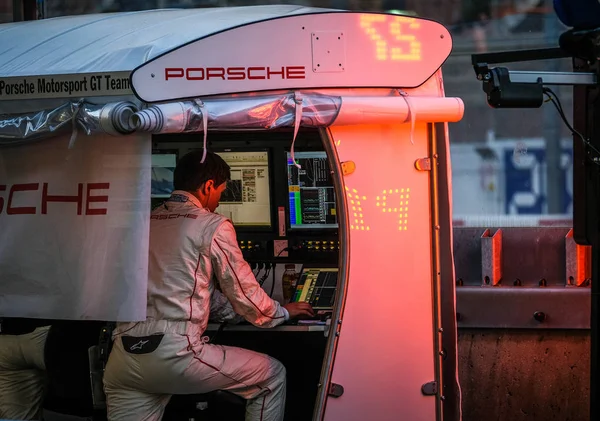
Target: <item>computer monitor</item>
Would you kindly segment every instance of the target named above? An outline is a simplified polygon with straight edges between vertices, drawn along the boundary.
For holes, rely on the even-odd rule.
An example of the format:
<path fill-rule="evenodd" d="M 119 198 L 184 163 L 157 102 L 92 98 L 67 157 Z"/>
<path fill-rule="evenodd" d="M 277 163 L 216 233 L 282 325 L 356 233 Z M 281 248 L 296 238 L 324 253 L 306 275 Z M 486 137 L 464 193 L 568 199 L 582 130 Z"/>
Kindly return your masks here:
<path fill-rule="evenodd" d="M 216 212 L 230 218 L 236 226 L 271 226 L 271 212 L 269 166 L 269 156 L 268 151 L 226 151 L 224 152 L 215 152 L 224 159 L 231 168 L 231 180 L 227 183 L 227 188 L 221 196 L 220 204 Z"/>
<path fill-rule="evenodd" d="M 304 267 L 300 275 L 296 288 L 295 293 L 291 301 L 294 302 L 308 302 L 316 310 L 332 310 L 334 306 L 337 291 L 338 281 L 338 268 L 320 268 Z"/>
<path fill-rule="evenodd" d="M 169 198 L 173 189 L 173 184 L 174 172 L 177 161 L 177 153 L 175 152 L 160 151 L 152 154 L 151 159 L 151 199 L 162 198 Z"/>
<path fill-rule="evenodd" d="M 338 227 L 335 198 L 335 192 L 326 153 L 321 151 L 313 152 L 295 152 L 295 160 L 302 168 L 296 167 L 289 152 L 287 157 L 290 229 L 315 229 L 334 228 Z"/>

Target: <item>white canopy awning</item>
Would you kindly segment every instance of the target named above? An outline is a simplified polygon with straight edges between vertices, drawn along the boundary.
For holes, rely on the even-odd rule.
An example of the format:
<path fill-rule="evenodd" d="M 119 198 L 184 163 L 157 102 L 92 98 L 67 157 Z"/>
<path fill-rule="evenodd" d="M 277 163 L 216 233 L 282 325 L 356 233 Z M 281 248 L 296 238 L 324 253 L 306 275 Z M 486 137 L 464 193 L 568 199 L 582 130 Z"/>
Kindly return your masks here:
<path fill-rule="evenodd" d="M 208 35 L 253 22 L 285 16 L 300 14 L 326 12 L 331 10 L 287 5 L 272 5 L 232 8 L 175 9 L 70 16 L 33 21 L 0 24 L 0 77 L 51 75 L 98 72 L 114 72 L 129 71 L 161 54 Z"/>
<path fill-rule="evenodd" d="M 376 13 L 356 13 L 339 10 L 283 5 L 227 8 L 150 10 L 138 12 L 73 16 L 0 25 L 0 147 L 56 135 L 58 131 L 72 129 L 74 139 L 79 127 L 87 133 L 129 134 L 138 131 L 154 133 L 242 129 L 269 129 L 295 126 L 326 127 L 331 125 L 377 122 L 457 121 L 462 117 L 463 105 L 459 99 L 445 99 L 439 83 L 432 78 L 451 51 L 451 36 L 443 25 L 424 19 Z M 373 88 L 369 91 L 350 93 L 352 89 Z"/>

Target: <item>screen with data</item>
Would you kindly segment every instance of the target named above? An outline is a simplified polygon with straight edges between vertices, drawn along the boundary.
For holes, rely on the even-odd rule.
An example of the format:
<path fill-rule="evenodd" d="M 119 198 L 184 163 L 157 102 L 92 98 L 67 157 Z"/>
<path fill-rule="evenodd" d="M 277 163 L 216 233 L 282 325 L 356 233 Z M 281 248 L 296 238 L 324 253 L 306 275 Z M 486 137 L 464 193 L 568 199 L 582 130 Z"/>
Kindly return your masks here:
<path fill-rule="evenodd" d="M 322 151 L 316 152 L 295 152 L 294 157 L 300 168 L 295 165 L 289 152 L 287 157 L 289 206 L 290 229 L 305 229 L 338 228 L 335 198 L 335 192 L 326 153 Z"/>
<path fill-rule="evenodd" d="M 231 180 L 227 183 L 227 188 L 222 195 L 219 207 L 215 211 L 230 218 L 236 226 L 271 226 L 271 210 L 269 168 L 269 155 L 267 151 L 244 151 L 242 152 L 215 152 L 224 159 L 231 168 Z"/>
<path fill-rule="evenodd" d="M 315 309 L 330 309 L 334 307 L 334 301 L 336 297 L 338 282 L 338 268 L 303 268 L 297 284 L 295 293 L 291 302 L 308 302 Z"/>

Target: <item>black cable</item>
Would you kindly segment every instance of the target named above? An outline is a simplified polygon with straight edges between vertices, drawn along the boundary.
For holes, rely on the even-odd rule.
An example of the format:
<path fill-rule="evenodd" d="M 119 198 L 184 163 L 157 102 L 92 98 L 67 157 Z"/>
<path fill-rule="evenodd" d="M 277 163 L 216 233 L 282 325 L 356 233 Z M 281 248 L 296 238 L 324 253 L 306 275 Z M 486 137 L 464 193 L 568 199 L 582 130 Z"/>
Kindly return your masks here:
<path fill-rule="evenodd" d="M 565 124 L 572 134 L 577 136 L 581 139 L 584 144 L 596 153 L 595 159 L 590 159 L 591 162 L 597 165 L 600 165 L 600 151 L 596 148 L 580 133 L 571 126 L 566 117 L 562 105 L 558 96 L 552 89 L 548 88 L 544 88 L 544 93 L 549 99 L 557 110 L 561 118 Z"/>
<path fill-rule="evenodd" d="M 260 286 L 262 287 L 267 278 L 271 272 L 271 268 L 272 266 L 272 282 L 271 289 L 269 295 L 272 298 L 274 292 L 275 282 L 275 269 L 276 265 L 275 263 L 271 264 L 267 263 L 268 267 L 268 268 L 265 274 L 259 281 Z M 289 251 L 289 247 L 287 247 L 279 251 L 276 257 L 278 257 L 284 252 Z"/>
<path fill-rule="evenodd" d="M 273 266 L 273 271 L 272 282 L 271 289 L 269 295 L 269 297 L 273 297 L 275 282 L 275 269 L 276 265 L 274 263 Z"/>
<path fill-rule="evenodd" d="M 270 273 L 271 269 L 271 265 L 270 263 L 266 263 L 265 266 L 266 266 L 265 273 L 258 281 L 260 286 L 262 287 L 265 281 L 268 277 Z"/>
<path fill-rule="evenodd" d="M 257 276 L 257 272 L 256 271 L 258 267 L 258 264 L 255 262 L 249 262 L 250 267 L 252 272 L 256 279 Z"/>
<path fill-rule="evenodd" d="M 561 118 L 567 127 L 572 133 L 578 135 L 585 143 L 586 141 L 582 134 L 576 131 L 567 120 L 562 105 L 558 96 L 552 89 L 548 88 L 544 88 L 544 92 L 545 94 L 553 104 L 559 113 Z"/>
<path fill-rule="evenodd" d="M 571 132 L 576 135 L 582 140 L 583 144 L 596 153 L 596 157 L 590 157 L 588 153 L 588 160 L 592 163 L 596 165 L 600 166 L 600 151 L 593 145 L 580 133 L 573 128 L 568 122 L 565 115 L 563 107 L 557 94 L 549 88 L 544 88 L 544 92 L 549 99 L 553 104 L 557 110 L 561 118 Z M 599 201 L 598 193 L 596 191 L 596 197 Z"/>
<path fill-rule="evenodd" d="M 289 251 L 289 249 L 291 248 L 287 247 L 281 250 L 280 251 L 277 255 L 276 257 L 278 257 L 283 253 L 287 251 Z"/>
<path fill-rule="evenodd" d="M 264 267 L 264 264 L 260 263 L 258 264 L 259 266 L 257 271 L 254 277 L 258 279 L 260 274 Z M 260 265 L 263 265 L 262 268 Z"/>

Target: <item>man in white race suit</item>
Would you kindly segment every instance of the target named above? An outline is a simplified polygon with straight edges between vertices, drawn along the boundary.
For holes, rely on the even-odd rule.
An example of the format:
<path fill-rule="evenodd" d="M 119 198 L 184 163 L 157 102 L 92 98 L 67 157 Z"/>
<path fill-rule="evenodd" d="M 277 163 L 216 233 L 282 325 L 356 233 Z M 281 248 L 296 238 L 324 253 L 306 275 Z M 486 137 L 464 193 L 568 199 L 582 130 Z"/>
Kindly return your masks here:
<path fill-rule="evenodd" d="M 47 382 L 45 353 L 46 341 L 50 327 L 50 321 L 34 319 L 12 318 L 0 319 L 0 419 L 21 420 L 37 420 L 41 418 L 45 387 Z"/>
<path fill-rule="evenodd" d="M 211 310 L 218 312 L 220 317 L 228 313 L 240 315 L 253 325 L 266 328 L 277 326 L 290 318 L 315 315 L 308 303 L 292 303 L 282 306 L 268 296 L 257 282 L 249 265 L 243 258 L 232 222 L 224 216 L 214 213 L 230 176 L 230 168 L 221 157 L 208 151 L 202 164 L 202 151 L 193 151 L 181 158 L 174 172 L 174 191 L 169 199 L 152 212 L 150 224 L 150 243 L 147 318 L 145 322 L 119 323 L 113 335 L 114 343 L 105 371 L 104 383 L 109 421 L 137 421 L 160 420 L 172 394 L 196 394 L 225 389 L 247 400 L 246 421 L 283 421 L 286 390 L 285 369 L 280 362 L 266 355 L 244 349 L 211 344 L 202 336 L 207 326 Z M 216 281 L 227 300 L 216 289 Z M 219 301 L 227 306 L 218 308 Z"/>

